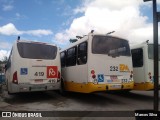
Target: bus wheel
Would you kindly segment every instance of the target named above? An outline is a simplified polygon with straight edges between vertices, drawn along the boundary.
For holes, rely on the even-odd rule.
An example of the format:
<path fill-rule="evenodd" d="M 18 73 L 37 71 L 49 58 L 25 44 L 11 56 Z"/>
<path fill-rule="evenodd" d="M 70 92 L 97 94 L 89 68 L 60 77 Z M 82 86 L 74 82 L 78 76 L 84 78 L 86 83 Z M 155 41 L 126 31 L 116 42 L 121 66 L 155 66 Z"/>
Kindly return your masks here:
<path fill-rule="evenodd" d="M 10 93 L 8 90 L 8 95 L 14 95 L 14 93 Z"/>
<path fill-rule="evenodd" d="M 125 93 L 129 94 L 131 90 L 126 90 Z"/>
<path fill-rule="evenodd" d="M 122 90 L 118 92 L 124 94 L 129 94 L 131 90 L 129 89 L 125 89 L 127 90 Z"/>

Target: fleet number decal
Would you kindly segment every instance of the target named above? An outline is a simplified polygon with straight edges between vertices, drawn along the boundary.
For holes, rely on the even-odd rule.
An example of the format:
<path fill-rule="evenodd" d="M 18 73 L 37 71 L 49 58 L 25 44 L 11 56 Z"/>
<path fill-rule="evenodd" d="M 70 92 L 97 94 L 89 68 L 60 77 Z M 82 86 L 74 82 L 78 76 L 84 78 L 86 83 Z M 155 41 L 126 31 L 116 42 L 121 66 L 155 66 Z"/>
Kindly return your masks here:
<path fill-rule="evenodd" d="M 33 75 L 38 76 L 44 76 L 44 72 L 37 72 Z"/>
<path fill-rule="evenodd" d="M 119 66 L 110 66 L 110 71 L 116 71 L 125 72 L 129 72 L 129 69 L 127 65 L 123 64 L 119 64 Z"/>
<path fill-rule="evenodd" d="M 51 79 L 47 82 L 52 83 L 56 83 L 56 80 L 55 79 Z"/>
<path fill-rule="evenodd" d="M 110 66 L 110 71 L 118 71 L 118 66 Z"/>

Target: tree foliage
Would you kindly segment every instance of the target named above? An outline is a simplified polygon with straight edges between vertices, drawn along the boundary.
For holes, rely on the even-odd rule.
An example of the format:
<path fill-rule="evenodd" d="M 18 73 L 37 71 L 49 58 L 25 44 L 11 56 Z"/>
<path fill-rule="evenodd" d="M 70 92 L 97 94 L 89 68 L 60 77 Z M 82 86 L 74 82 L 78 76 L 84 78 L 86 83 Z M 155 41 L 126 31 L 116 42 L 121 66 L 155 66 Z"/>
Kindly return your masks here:
<path fill-rule="evenodd" d="M 4 66 L 7 62 L 8 59 L 7 56 L 3 56 L 5 57 L 1 60 L 0 61 L 0 72 L 3 72 L 4 70 Z"/>

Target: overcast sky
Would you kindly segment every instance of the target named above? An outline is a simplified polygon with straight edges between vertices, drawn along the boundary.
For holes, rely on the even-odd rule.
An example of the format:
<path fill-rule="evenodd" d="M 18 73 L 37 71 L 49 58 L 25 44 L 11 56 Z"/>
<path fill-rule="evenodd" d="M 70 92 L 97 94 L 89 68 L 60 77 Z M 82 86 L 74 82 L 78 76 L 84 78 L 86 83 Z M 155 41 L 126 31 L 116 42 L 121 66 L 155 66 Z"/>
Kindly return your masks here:
<path fill-rule="evenodd" d="M 2 60 L 4 56 L 8 55 L 11 49 L 13 43 L 17 38 L 18 35 L 20 35 L 21 39 L 38 41 L 56 44 L 62 48 L 68 46 L 70 38 L 75 38 L 76 35 L 85 35 L 89 33 L 93 29 L 99 33 L 107 33 L 111 31 L 115 31 L 114 35 L 128 39 L 130 44 L 137 44 L 148 40 L 152 41 L 153 37 L 152 11 L 152 2 L 143 2 L 143 0 L 0 0 L 0 60 Z M 158 1 L 158 11 L 160 6 Z"/>

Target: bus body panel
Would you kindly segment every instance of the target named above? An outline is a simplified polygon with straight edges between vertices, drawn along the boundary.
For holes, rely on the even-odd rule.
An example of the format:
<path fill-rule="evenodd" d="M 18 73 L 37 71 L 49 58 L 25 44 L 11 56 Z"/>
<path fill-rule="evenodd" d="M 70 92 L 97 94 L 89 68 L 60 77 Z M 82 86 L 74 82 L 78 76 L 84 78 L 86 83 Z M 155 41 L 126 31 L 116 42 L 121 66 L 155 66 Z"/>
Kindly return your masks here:
<path fill-rule="evenodd" d="M 56 57 L 56 58 L 52 60 L 40 59 L 38 59 L 22 58 L 20 55 L 17 48 L 17 42 L 15 42 L 13 46 L 11 58 L 10 57 L 11 62 L 11 66 L 6 72 L 6 76 L 8 92 L 11 93 L 25 92 L 36 91 L 56 90 L 60 89 L 60 78 L 58 78 L 58 74 L 62 74 L 61 73 L 60 57 L 58 53 Z M 17 78 L 18 83 L 14 83 L 13 80 L 13 79 Z M 49 71 L 50 70 L 52 71 Z"/>
<path fill-rule="evenodd" d="M 144 89 L 144 85 L 141 85 L 141 83 L 145 83 L 146 75 L 145 76 L 146 70 L 146 64 L 145 66 L 146 62 L 144 62 L 145 60 L 144 59 L 146 56 L 146 54 L 143 54 L 143 65 L 140 67 L 133 67 L 133 77 L 135 82 L 134 89 Z M 144 51 L 146 50 L 146 47 L 142 46 L 138 47 Z"/>
<path fill-rule="evenodd" d="M 106 91 L 107 89 L 109 90 L 126 89 L 132 89 L 134 84 L 133 85 L 133 81 L 130 81 L 131 70 L 132 71 L 133 71 L 132 67 L 132 63 L 131 58 L 130 58 L 123 57 L 117 58 L 119 57 L 114 58 L 106 56 L 104 56 L 92 55 L 91 59 L 95 60 L 93 61 L 91 61 L 89 65 L 89 73 L 90 75 L 89 82 L 93 82 L 93 80 L 91 76 L 91 70 L 94 70 L 95 72 L 96 77 L 98 85 L 99 84 L 106 84 Z M 125 58 L 125 62 L 124 59 L 124 58 Z M 103 62 L 106 61 L 108 62 Z M 114 64 L 113 62 L 114 60 Z"/>
<path fill-rule="evenodd" d="M 135 82 L 134 89 L 137 90 L 150 90 L 154 89 L 154 71 L 153 67 L 154 69 L 153 59 L 149 59 L 148 53 L 149 49 L 148 51 L 148 45 L 151 45 L 147 43 L 141 43 L 143 44 L 133 46 L 132 49 L 133 50 L 138 49 L 142 49 L 143 51 L 143 65 L 140 67 L 133 67 L 133 71 L 134 71 L 133 77 Z M 132 57 L 136 57 L 134 56 L 132 55 Z M 160 81 L 160 78 L 159 76 L 159 80 Z M 160 63 L 159 66 L 160 68 Z M 159 73 L 160 75 L 160 70 Z M 160 82 L 159 81 L 159 84 L 160 84 Z"/>
<path fill-rule="evenodd" d="M 79 67 L 75 66 L 62 68 L 62 72 L 63 78 L 65 78 L 64 80 L 65 84 L 64 82 L 65 86 L 65 89 L 69 91 L 73 91 L 80 92 L 85 88 L 83 87 L 88 87 L 84 85 L 87 84 L 88 72 L 87 66 L 86 64 L 84 65 L 79 65 Z"/>

